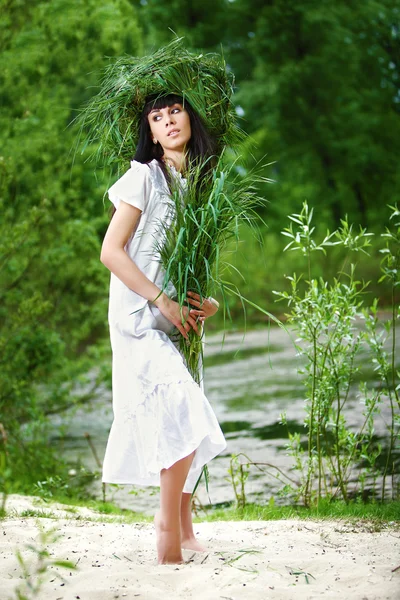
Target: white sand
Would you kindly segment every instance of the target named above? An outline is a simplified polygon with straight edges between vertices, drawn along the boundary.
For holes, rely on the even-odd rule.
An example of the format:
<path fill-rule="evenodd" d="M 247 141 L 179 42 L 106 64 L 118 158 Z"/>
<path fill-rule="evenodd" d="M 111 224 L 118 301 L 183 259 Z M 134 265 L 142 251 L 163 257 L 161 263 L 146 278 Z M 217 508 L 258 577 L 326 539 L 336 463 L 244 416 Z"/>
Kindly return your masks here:
<path fill-rule="evenodd" d="M 355 600 L 400 599 L 400 569 L 393 571 L 400 563 L 400 530 L 398 524 L 389 524 L 377 532 L 367 522 L 356 525 L 338 521 L 275 521 L 202 523 L 195 526 L 198 537 L 210 548 L 206 554 L 183 552 L 187 564 L 176 566 L 158 566 L 156 562 L 154 529 L 150 524 L 129 524 L 107 522 L 107 518 L 86 509 L 79 509 L 75 515 L 67 512 L 65 507 L 41 504 L 41 508 L 58 516 L 54 519 L 22 516 L 22 511 L 34 507 L 39 511 L 38 502 L 31 498 L 13 496 L 8 501 L 7 508 L 10 514 L 1 524 L 0 543 L 0 600 L 13 599 L 16 586 L 21 583 L 21 571 L 14 552 L 18 547 L 27 561 L 33 561 L 33 554 L 25 544 L 34 543 L 38 536 L 38 522 L 47 530 L 54 527 L 61 537 L 49 548 L 54 558 L 70 560 L 78 569 L 71 571 L 53 567 L 48 573 L 38 600 L 109 600 L 113 599 L 166 600 L 190 599 L 197 600 L 310 599 L 331 598 Z M 64 583 L 56 577 L 55 572 L 64 574 Z M 304 575 L 297 572 L 310 573 L 308 584 Z"/>

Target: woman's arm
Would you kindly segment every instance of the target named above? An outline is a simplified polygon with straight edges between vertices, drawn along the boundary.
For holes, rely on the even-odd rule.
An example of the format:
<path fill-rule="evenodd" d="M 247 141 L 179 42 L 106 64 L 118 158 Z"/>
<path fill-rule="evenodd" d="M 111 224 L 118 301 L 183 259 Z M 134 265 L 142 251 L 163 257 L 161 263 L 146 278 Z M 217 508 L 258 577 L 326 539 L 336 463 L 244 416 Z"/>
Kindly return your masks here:
<path fill-rule="evenodd" d="M 138 208 L 121 201 L 110 223 L 103 242 L 100 259 L 103 264 L 130 289 L 156 305 L 164 316 L 175 325 L 185 338 L 187 338 L 187 332 L 192 328 L 199 334 L 195 318 L 191 316 L 188 309 L 183 308 L 183 324 L 179 304 L 173 301 L 152 282 L 146 276 L 124 250 L 132 231 L 136 229 L 141 213 Z"/>

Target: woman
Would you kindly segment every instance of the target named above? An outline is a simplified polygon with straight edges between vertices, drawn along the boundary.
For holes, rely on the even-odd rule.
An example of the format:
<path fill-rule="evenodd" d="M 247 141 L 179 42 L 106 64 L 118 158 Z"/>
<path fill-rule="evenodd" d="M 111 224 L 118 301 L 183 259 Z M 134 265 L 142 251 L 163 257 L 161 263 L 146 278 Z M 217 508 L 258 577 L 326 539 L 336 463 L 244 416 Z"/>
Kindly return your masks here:
<path fill-rule="evenodd" d="M 164 273 L 155 247 L 160 243 L 166 224 L 171 223 L 174 216 L 168 180 L 180 183 L 183 190 L 187 183 L 184 176 L 188 161 L 202 161 L 212 156 L 215 144 L 198 115 L 194 112 L 189 103 L 175 94 L 148 98 L 141 116 L 137 151 L 130 169 L 109 189 L 109 197 L 116 209 L 103 242 L 101 260 L 111 272 L 109 319 L 113 358 L 113 400 L 114 418 L 104 461 L 103 482 L 160 485 L 160 510 L 155 519 L 159 563 L 182 563 L 182 547 L 199 551 L 204 549 L 194 536 L 191 512 L 191 494 L 204 465 L 227 446 L 215 416 L 201 388 L 191 377 L 177 348 L 177 333 L 187 338 L 190 328 L 200 335 L 200 321 L 212 316 L 217 311 L 217 303 L 211 299 L 201 299 L 197 293 L 191 293 L 188 302 L 195 308 L 182 310 L 174 298 L 174 286 L 163 289 Z"/>
<path fill-rule="evenodd" d="M 221 155 L 226 145 L 233 145 L 243 137 L 236 125 L 236 115 L 232 102 L 233 78 L 221 57 L 213 54 L 194 54 L 186 50 L 181 39 L 176 39 L 167 46 L 146 57 L 121 57 L 107 67 L 99 92 L 89 102 L 81 116 L 81 131 L 86 137 L 86 146 L 96 147 L 96 155 L 105 156 L 108 164 L 125 164 L 135 156 L 130 168 L 108 191 L 116 210 L 104 239 L 100 260 L 111 270 L 109 320 L 113 359 L 113 401 L 114 417 L 104 461 L 103 478 L 105 482 L 160 486 L 160 510 L 155 519 L 159 563 L 178 563 L 182 561 L 181 547 L 197 550 L 204 549 L 194 537 L 191 513 L 191 494 L 205 464 L 225 448 L 226 443 L 215 416 L 201 388 L 190 374 L 178 348 L 178 342 L 199 332 L 200 322 L 216 313 L 217 303 L 211 299 L 201 299 L 198 293 L 188 292 L 187 303 L 192 306 L 191 310 L 175 301 L 176 289 L 166 278 L 159 253 L 165 234 L 173 223 L 180 197 L 208 198 L 208 185 L 212 183 L 212 159 Z M 204 176 L 194 183 L 186 174 L 189 163 L 200 168 Z M 218 246 L 218 232 L 229 235 L 229 227 L 221 228 L 212 234 Z M 249 194 L 238 189 L 236 199 L 248 199 Z M 241 209 L 232 213 L 231 223 L 236 224 Z M 222 214 L 230 213 L 232 203 L 228 202 Z"/>

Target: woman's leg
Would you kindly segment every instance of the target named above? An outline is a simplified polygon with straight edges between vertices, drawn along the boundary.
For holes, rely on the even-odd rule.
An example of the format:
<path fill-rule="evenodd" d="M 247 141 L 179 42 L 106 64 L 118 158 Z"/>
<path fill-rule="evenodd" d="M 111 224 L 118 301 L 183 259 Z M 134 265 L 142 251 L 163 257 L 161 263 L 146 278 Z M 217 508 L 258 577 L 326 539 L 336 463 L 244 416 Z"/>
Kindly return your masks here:
<path fill-rule="evenodd" d="M 182 548 L 198 551 L 204 551 L 207 549 L 196 540 L 193 529 L 192 516 L 192 497 L 190 493 L 182 493 L 181 506 L 181 542 Z"/>
<path fill-rule="evenodd" d="M 158 560 L 159 564 L 176 563 L 183 562 L 181 547 L 181 510 L 182 490 L 194 456 L 194 451 L 193 453 L 177 462 L 168 469 L 163 469 L 160 474 L 160 511 L 155 518 L 155 524 L 157 536 L 157 542 Z"/>

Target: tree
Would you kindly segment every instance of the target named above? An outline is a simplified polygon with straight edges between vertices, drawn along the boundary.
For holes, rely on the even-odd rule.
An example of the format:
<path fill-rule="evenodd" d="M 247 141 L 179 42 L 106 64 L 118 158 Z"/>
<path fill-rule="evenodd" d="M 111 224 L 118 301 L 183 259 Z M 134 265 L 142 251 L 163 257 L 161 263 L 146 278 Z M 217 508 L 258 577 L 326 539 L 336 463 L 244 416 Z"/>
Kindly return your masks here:
<path fill-rule="evenodd" d="M 43 428 L 45 423 L 44 415 L 60 409 L 71 403 L 79 376 L 95 364 L 96 354 L 95 341 L 104 337 L 106 329 L 108 274 L 99 261 L 100 244 L 108 219 L 102 200 L 106 182 L 93 174 L 93 166 L 85 163 L 85 155 L 73 159 L 77 131 L 70 124 L 83 102 L 91 96 L 108 57 L 141 52 L 141 35 L 134 8 L 125 0 L 110 0 L 101 3 L 91 0 L 16 1 L 1 2 L 0 46 L 1 56 L 0 96 L 2 105 L 0 121 L 1 156 L 0 209 L 2 217 L 0 232 L 1 257 L 0 268 L 0 420 L 8 432 L 8 445 L 13 464 L 20 468 L 19 478 L 34 479 L 42 466 L 34 447 L 35 438 L 41 451 L 46 444 Z M 20 429 L 21 423 L 40 424 L 37 437 Z M 26 459 L 19 460 L 22 450 Z"/>
<path fill-rule="evenodd" d="M 158 37 L 163 43 L 169 26 L 200 48 L 218 51 L 221 43 L 228 63 L 236 74 L 238 90 L 236 100 L 243 115 L 242 126 L 252 137 L 243 150 L 246 155 L 265 156 L 276 161 L 275 175 L 278 185 L 265 191 L 270 199 L 269 222 L 273 228 L 280 229 L 284 214 L 299 209 L 304 199 L 323 208 L 325 221 L 337 223 L 346 212 L 350 219 L 372 226 L 383 222 L 381 206 L 392 201 L 399 184 L 397 164 L 400 153 L 400 96 L 399 87 L 400 35 L 399 22 L 400 10 L 395 0 L 369 1 L 357 3 L 305 0 L 289 3 L 283 0 L 221 0 L 214 3 L 215 8 L 201 14 L 195 9 L 185 10 L 185 4 L 179 0 L 172 2 L 174 19 L 168 20 L 168 2 L 157 0 L 143 5 L 139 13 L 141 20 L 150 22 L 148 28 L 152 42 Z M 155 15 L 165 15 L 162 20 Z"/>

